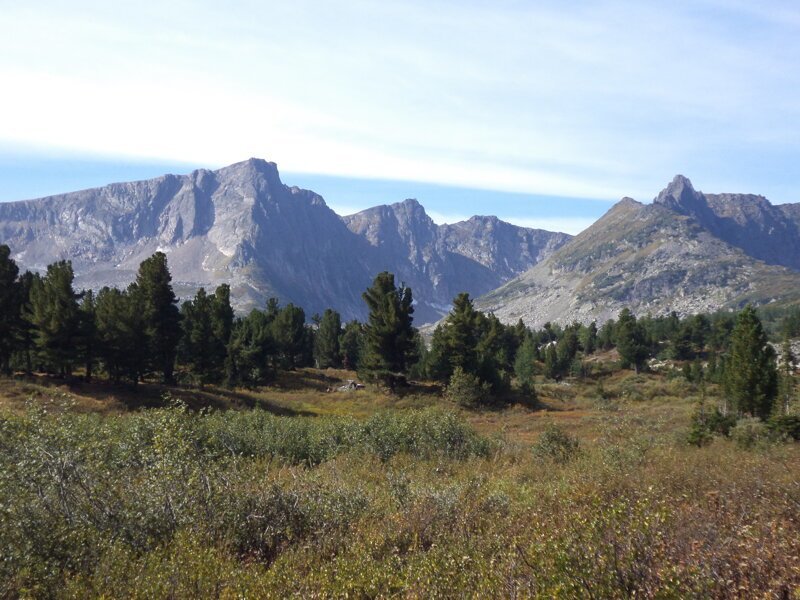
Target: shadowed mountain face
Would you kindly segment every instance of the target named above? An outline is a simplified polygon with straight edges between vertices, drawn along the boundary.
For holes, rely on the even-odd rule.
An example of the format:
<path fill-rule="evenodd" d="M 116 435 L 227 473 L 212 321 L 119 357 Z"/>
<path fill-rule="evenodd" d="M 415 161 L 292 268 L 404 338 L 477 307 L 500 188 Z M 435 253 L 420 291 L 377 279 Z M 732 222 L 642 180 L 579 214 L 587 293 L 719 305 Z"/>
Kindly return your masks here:
<path fill-rule="evenodd" d="M 262 305 L 270 295 L 302 306 L 311 314 L 332 306 L 348 318 L 363 318 L 365 311 L 361 295 L 379 271 L 388 270 L 412 287 L 417 304 L 416 322 L 433 321 L 446 312 L 455 293 L 463 291 L 481 295 L 528 268 L 569 240 L 569 235 L 515 227 L 491 217 L 475 217 L 464 223 L 437 227 L 415 200 L 378 207 L 344 218 L 333 212 L 318 194 L 282 184 L 275 163 L 252 159 L 215 171 L 199 170 L 185 176 L 166 175 L 152 180 L 118 184 L 35 200 L 0 204 L 0 243 L 8 244 L 21 267 L 38 270 L 61 258 L 73 260 L 79 286 L 125 285 L 132 281 L 139 263 L 158 249 L 167 253 L 177 293 L 185 297 L 201 286 L 212 288 L 222 282 L 231 284 L 233 298 L 240 311 Z"/>
<path fill-rule="evenodd" d="M 525 273 L 480 299 L 479 307 L 493 311 L 507 323 L 523 318 L 528 325 L 538 326 L 548 322 L 607 320 L 627 306 L 638 314 L 663 314 L 672 311 L 687 314 L 739 307 L 746 303 L 793 302 L 800 299 L 800 233 L 798 229 L 800 205 L 773 206 L 761 196 L 730 194 L 713 195 L 697 192 L 686 177 L 678 176 L 647 206 L 626 197 L 588 229 Z"/>
<path fill-rule="evenodd" d="M 769 264 L 781 265 L 800 271 L 800 205 L 794 204 L 773 206 L 764 196 L 748 194 L 705 194 L 694 190 L 689 180 L 679 175 L 655 198 L 654 202 L 681 214 L 692 217 L 706 229 L 722 240 Z"/>

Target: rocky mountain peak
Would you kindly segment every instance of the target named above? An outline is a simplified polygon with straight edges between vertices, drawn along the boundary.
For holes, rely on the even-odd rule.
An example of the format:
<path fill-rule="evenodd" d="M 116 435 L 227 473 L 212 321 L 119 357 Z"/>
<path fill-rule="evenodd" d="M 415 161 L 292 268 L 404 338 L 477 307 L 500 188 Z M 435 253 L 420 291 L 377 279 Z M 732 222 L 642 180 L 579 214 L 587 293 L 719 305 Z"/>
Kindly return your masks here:
<path fill-rule="evenodd" d="M 657 204 L 684 214 L 692 214 L 697 212 L 705 207 L 706 203 L 703 195 L 695 190 L 690 180 L 685 176 L 677 174 L 664 190 L 662 190 L 654 200 L 654 204 Z"/>

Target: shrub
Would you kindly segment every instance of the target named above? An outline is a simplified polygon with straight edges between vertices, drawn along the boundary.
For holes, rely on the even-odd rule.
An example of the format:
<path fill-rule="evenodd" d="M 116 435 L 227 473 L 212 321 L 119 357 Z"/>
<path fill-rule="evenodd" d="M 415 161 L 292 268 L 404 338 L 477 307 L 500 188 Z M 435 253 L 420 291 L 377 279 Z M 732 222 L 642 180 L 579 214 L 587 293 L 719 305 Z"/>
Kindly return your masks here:
<path fill-rule="evenodd" d="M 450 379 L 447 387 L 445 391 L 445 398 L 468 408 L 473 408 L 488 403 L 490 396 L 491 388 L 490 384 L 481 382 L 476 376 L 466 372 L 460 367 L 456 367 Z"/>
<path fill-rule="evenodd" d="M 776 415 L 767 422 L 767 426 L 772 436 L 778 439 L 787 439 L 800 440 L 800 415 Z"/>
<path fill-rule="evenodd" d="M 562 428 L 556 425 L 552 424 L 546 428 L 533 448 L 534 455 L 540 458 L 549 459 L 559 463 L 566 463 L 576 457 L 579 451 L 579 443 L 577 438 L 568 433 Z"/>
<path fill-rule="evenodd" d="M 765 423 L 757 418 L 746 417 L 737 421 L 736 426 L 731 429 L 730 435 L 739 447 L 748 449 L 761 445 L 769 439 L 769 432 Z"/>

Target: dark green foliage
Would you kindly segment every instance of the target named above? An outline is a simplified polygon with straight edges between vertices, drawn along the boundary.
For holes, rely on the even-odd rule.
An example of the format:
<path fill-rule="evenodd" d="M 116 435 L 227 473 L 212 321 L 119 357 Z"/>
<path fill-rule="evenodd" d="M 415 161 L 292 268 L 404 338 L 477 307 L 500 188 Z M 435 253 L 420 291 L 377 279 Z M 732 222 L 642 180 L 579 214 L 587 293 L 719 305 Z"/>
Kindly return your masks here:
<path fill-rule="evenodd" d="M 796 441 L 800 441 L 800 415 L 774 415 L 767 423 L 768 428 L 774 437 L 778 439 L 791 439 Z"/>
<path fill-rule="evenodd" d="M 200 288 L 193 299 L 183 303 L 181 310 L 183 333 L 179 347 L 179 360 L 190 367 L 191 371 L 200 383 L 209 383 L 215 379 L 215 371 L 219 364 L 213 355 L 214 337 L 212 323 L 212 301 L 203 288 Z"/>
<path fill-rule="evenodd" d="M 271 325 L 273 338 L 276 343 L 278 366 L 283 369 L 291 370 L 309 364 L 310 344 L 311 339 L 305 323 L 305 314 L 302 308 L 290 303 L 277 311 Z"/>
<path fill-rule="evenodd" d="M 473 408 L 490 403 L 491 398 L 491 386 L 486 382 L 482 382 L 476 375 L 466 372 L 460 367 L 456 367 L 453 372 L 450 378 L 444 394 L 446 399 L 453 402 L 468 408 Z"/>
<path fill-rule="evenodd" d="M 148 366 L 153 370 L 161 373 L 165 382 L 172 382 L 178 343 L 181 335 L 180 316 L 176 298 L 171 285 L 171 276 L 168 269 L 166 255 L 162 252 L 158 252 L 141 263 L 137 275 L 135 285 L 128 291 L 141 308 L 145 323 L 148 349 Z"/>
<path fill-rule="evenodd" d="M 235 320 L 228 348 L 228 354 L 226 362 L 227 379 L 230 385 L 254 386 L 265 383 L 273 377 L 273 371 L 270 358 L 276 354 L 276 343 L 273 337 L 270 316 L 263 311 L 253 310 L 246 318 Z"/>
<path fill-rule="evenodd" d="M 725 391 L 733 411 L 740 415 L 749 415 L 765 419 L 770 416 L 777 393 L 777 372 L 775 362 L 775 354 L 772 348 L 768 345 L 766 335 L 753 307 L 749 305 L 739 313 L 731 338 L 729 355 L 726 363 L 725 382 Z"/>
<path fill-rule="evenodd" d="M 338 368 L 342 366 L 340 339 L 342 335 L 341 318 L 338 312 L 328 308 L 323 314 L 320 320 L 314 342 L 314 356 L 318 368 Z"/>
<path fill-rule="evenodd" d="M 71 263 L 67 261 L 61 261 L 48 266 L 45 278 L 34 278 L 30 293 L 30 306 L 26 317 L 34 330 L 34 341 L 38 357 L 45 368 L 64 376 L 70 375 L 78 358 L 77 347 L 80 335 L 80 309 L 77 301 L 78 297 L 72 287 L 74 276 Z"/>
<path fill-rule="evenodd" d="M 213 296 L 208 296 L 204 289 L 200 288 L 193 299 L 185 302 L 181 308 L 183 334 L 179 346 L 179 361 L 189 366 L 193 375 L 201 384 L 221 381 L 224 375 L 228 344 L 230 340 L 233 323 L 233 313 L 230 303 L 230 289 L 226 283 L 217 288 Z"/>
<path fill-rule="evenodd" d="M 362 351 L 364 343 L 364 326 L 359 322 L 354 320 L 347 323 L 342 332 L 340 342 L 340 346 L 342 366 L 346 369 L 358 370 Z"/>
<path fill-rule="evenodd" d="M 80 307 L 79 337 L 78 354 L 83 361 L 86 381 L 91 381 L 93 374 L 93 369 L 97 358 L 96 337 L 96 306 L 94 293 L 90 290 L 84 292 Z"/>
<path fill-rule="evenodd" d="M 631 367 L 638 373 L 643 366 L 649 354 L 648 346 L 645 339 L 645 334 L 642 327 L 638 324 L 635 316 L 626 308 L 621 311 L 615 329 L 615 342 L 621 359 L 622 367 L 627 368 Z"/>
<path fill-rule="evenodd" d="M 536 396 L 534 385 L 534 378 L 536 371 L 535 361 L 537 356 L 536 347 L 531 336 L 527 336 L 517 352 L 514 371 L 520 391 L 527 396 L 535 400 Z"/>
<path fill-rule="evenodd" d="M 580 347 L 584 354 L 587 355 L 593 354 L 597 348 L 598 344 L 598 330 L 595 322 L 594 321 L 587 326 L 581 326 L 578 334 L 579 336 Z"/>
<path fill-rule="evenodd" d="M 392 388 L 403 379 L 409 367 L 415 360 L 416 341 L 412 324 L 414 308 L 411 288 L 402 285 L 397 289 L 392 273 L 382 272 L 375 279 L 372 285 L 363 295 L 369 311 L 369 318 L 364 333 L 364 343 L 358 371 L 365 380 L 379 382 Z"/>
<path fill-rule="evenodd" d="M 137 383 L 144 373 L 147 361 L 147 341 L 144 317 L 136 300 L 128 291 L 105 287 L 98 294 L 95 304 L 95 338 L 96 352 L 109 376 L 117 383 L 125 376 L 133 383 Z"/>
<path fill-rule="evenodd" d="M 10 257 L 10 248 L 6 245 L 0 245 L 0 372 L 10 375 L 11 371 L 10 363 L 12 354 L 17 347 L 19 334 L 21 298 L 19 282 L 17 280 L 19 270 L 15 262 Z"/>
<path fill-rule="evenodd" d="M 435 329 L 432 341 L 432 350 L 436 358 L 434 370 L 437 378 L 442 381 L 448 381 L 457 368 L 461 368 L 465 373 L 476 374 L 479 366 L 478 347 L 480 333 L 479 328 L 480 313 L 474 309 L 474 304 L 467 293 L 461 293 L 453 300 L 453 307 L 444 322 Z"/>
<path fill-rule="evenodd" d="M 429 371 L 432 377 L 442 382 L 447 382 L 458 367 L 466 373 L 477 376 L 482 382 L 488 383 L 495 393 L 507 390 L 514 367 L 514 360 L 520 341 L 520 336 L 525 336 L 526 328 L 507 327 L 493 314 L 486 315 L 476 310 L 468 294 L 462 293 L 454 299 L 453 308 L 443 323 L 436 328 L 433 335 Z"/>

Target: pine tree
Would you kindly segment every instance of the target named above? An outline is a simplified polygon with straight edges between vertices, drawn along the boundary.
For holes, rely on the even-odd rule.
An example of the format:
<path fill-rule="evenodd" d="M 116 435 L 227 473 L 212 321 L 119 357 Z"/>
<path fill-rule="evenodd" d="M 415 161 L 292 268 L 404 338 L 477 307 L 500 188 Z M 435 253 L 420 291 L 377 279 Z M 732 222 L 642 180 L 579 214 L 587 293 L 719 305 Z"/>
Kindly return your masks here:
<path fill-rule="evenodd" d="M 546 346 L 544 353 L 544 374 L 547 378 L 556 380 L 557 381 L 561 379 L 557 353 L 556 344 L 551 343 Z"/>
<path fill-rule="evenodd" d="M 179 310 L 177 306 L 177 300 L 171 285 L 171 277 L 168 268 L 166 255 L 162 252 L 158 252 L 141 263 L 137 274 L 135 291 L 136 301 L 140 303 L 145 322 L 148 350 L 149 366 L 155 371 L 161 372 L 165 383 L 172 383 L 177 347 L 181 333 Z"/>
<path fill-rule="evenodd" d="M 579 334 L 580 347 L 586 356 L 594 353 L 597 347 L 597 343 L 598 331 L 596 323 L 594 321 L 587 326 L 581 327 Z"/>
<path fill-rule="evenodd" d="M 403 285 L 396 287 L 392 273 L 384 272 L 377 275 L 371 287 L 362 294 L 369 310 L 369 317 L 364 334 L 364 346 L 360 364 L 360 374 L 368 381 L 378 381 L 392 389 L 403 380 L 410 364 L 414 363 L 415 341 L 412 315 L 414 311 L 412 293 L 411 289 Z"/>
<path fill-rule="evenodd" d="M 83 297 L 80 306 L 79 345 L 79 352 L 84 364 L 85 370 L 85 378 L 87 382 L 91 381 L 96 357 L 96 310 L 94 293 L 90 290 L 83 292 Z"/>
<path fill-rule="evenodd" d="M 10 258 L 10 248 L 6 245 L 0 245 L 0 372 L 10 375 L 11 371 L 10 362 L 12 354 L 17 347 L 20 319 L 20 286 L 17 280 L 19 270 L 14 260 Z"/>
<path fill-rule="evenodd" d="M 202 286 L 196 293 L 194 298 L 183 303 L 181 307 L 181 323 L 183 331 L 179 345 L 178 354 L 181 361 L 189 366 L 192 373 L 201 384 L 209 383 L 214 379 L 215 363 L 214 348 L 215 344 L 212 320 L 212 300 Z"/>
<path fill-rule="evenodd" d="M 439 381 L 448 382 L 456 367 L 471 375 L 477 375 L 479 367 L 479 357 L 478 346 L 480 333 L 479 329 L 482 315 L 474 309 L 472 301 L 467 293 L 461 293 L 453 300 L 453 307 L 445 320 L 434 332 L 432 344 L 434 367 L 434 374 Z"/>
<path fill-rule="evenodd" d="M 273 377 L 272 363 L 276 350 L 276 344 L 272 334 L 272 321 L 267 313 L 254 309 L 246 318 L 235 320 L 228 348 L 226 365 L 228 385 L 244 385 L 249 387 L 265 383 Z"/>
<path fill-rule="evenodd" d="M 615 329 L 615 342 L 620 355 L 623 368 L 629 367 L 633 367 L 636 373 L 639 373 L 649 353 L 644 334 L 635 317 L 626 307 L 620 314 Z"/>
<path fill-rule="evenodd" d="M 347 323 L 342 332 L 340 340 L 340 348 L 342 365 L 345 369 L 354 370 L 359 370 L 360 358 L 364 341 L 363 325 L 357 321 L 354 320 Z"/>
<path fill-rule="evenodd" d="M 278 311 L 272 322 L 272 336 L 276 343 L 278 352 L 279 367 L 283 369 L 292 370 L 305 364 L 306 348 L 308 340 L 305 323 L 305 314 L 302 308 L 289 303 Z"/>
<path fill-rule="evenodd" d="M 749 305 L 739 313 L 731 336 L 729 357 L 726 363 L 725 382 L 725 390 L 735 412 L 740 415 L 747 414 L 765 419 L 770 415 L 777 392 L 777 375 L 774 350 L 769 346 L 765 332 L 754 308 Z"/>
<path fill-rule="evenodd" d="M 77 343 L 80 333 L 80 316 L 77 296 L 72 287 L 74 275 L 70 261 L 60 261 L 48 266 L 45 277 L 34 279 L 31 291 L 30 306 L 27 318 L 34 330 L 35 346 L 40 358 L 48 368 L 64 376 L 70 376 L 74 365 L 78 358 Z"/>
<path fill-rule="evenodd" d="M 216 289 L 211 301 L 211 323 L 213 335 L 211 353 L 211 358 L 213 365 L 214 379 L 219 381 L 222 377 L 227 356 L 227 349 L 231 337 L 234 319 L 234 312 L 230 300 L 230 285 L 221 283 Z"/>
<path fill-rule="evenodd" d="M 534 399 L 536 398 L 534 384 L 536 354 L 536 346 L 531 336 L 527 336 L 517 352 L 514 368 L 516 379 L 522 393 Z"/>
<path fill-rule="evenodd" d="M 338 312 L 327 308 L 321 317 L 315 338 L 314 351 L 314 355 L 318 368 L 339 368 L 341 365 L 341 351 L 340 347 L 341 325 L 341 318 Z"/>
<path fill-rule="evenodd" d="M 119 383 L 122 377 L 128 377 L 135 386 L 146 370 L 147 354 L 147 340 L 143 316 L 139 305 L 135 297 L 135 284 L 127 291 L 105 287 L 98 293 L 95 303 L 96 352 L 103 364 L 105 370 L 115 383 Z"/>

